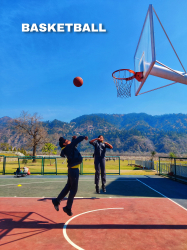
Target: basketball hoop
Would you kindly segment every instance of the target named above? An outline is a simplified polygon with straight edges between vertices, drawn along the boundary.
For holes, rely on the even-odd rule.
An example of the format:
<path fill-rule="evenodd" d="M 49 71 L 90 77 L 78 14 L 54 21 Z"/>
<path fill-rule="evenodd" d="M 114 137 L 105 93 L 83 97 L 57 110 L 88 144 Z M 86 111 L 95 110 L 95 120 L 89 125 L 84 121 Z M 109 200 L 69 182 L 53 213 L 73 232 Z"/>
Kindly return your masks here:
<path fill-rule="evenodd" d="M 131 89 L 132 83 L 134 78 L 136 78 L 136 80 L 141 81 L 141 80 L 143 77 L 143 72 L 134 72 L 133 70 L 127 69 L 119 69 L 121 70 L 117 70 L 112 73 L 112 76 L 117 89 L 117 97 L 126 98 L 131 97 Z M 129 77 L 126 76 L 127 73 L 129 73 Z"/>

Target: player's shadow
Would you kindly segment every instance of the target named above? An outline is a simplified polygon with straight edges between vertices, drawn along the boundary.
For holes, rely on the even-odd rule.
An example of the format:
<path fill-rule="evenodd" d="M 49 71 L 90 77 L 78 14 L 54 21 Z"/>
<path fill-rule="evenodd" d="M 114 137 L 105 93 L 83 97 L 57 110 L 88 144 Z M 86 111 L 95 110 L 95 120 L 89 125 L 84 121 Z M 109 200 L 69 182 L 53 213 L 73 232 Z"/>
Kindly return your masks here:
<path fill-rule="evenodd" d="M 154 197 L 156 198 L 165 196 L 172 199 L 182 199 L 186 200 L 187 198 L 187 186 L 186 184 L 177 182 L 166 178 L 160 177 L 154 177 L 144 176 L 146 177 L 134 178 L 118 178 L 111 182 L 106 186 L 106 191 L 105 195 L 111 195 L 125 197 Z"/>

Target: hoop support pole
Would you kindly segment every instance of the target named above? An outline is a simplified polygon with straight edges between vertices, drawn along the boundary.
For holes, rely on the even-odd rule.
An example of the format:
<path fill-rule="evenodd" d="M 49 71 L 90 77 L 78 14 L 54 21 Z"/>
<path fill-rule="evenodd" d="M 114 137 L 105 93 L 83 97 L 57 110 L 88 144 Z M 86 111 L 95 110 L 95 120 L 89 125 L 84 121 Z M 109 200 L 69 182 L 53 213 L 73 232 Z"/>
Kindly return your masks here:
<path fill-rule="evenodd" d="M 154 65 L 150 73 L 150 75 L 151 75 L 162 78 L 176 82 L 183 83 L 181 84 L 186 84 L 187 86 L 187 74 L 183 73 L 185 72 L 175 71 L 179 73 L 176 73 L 166 68 L 158 65 Z"/>

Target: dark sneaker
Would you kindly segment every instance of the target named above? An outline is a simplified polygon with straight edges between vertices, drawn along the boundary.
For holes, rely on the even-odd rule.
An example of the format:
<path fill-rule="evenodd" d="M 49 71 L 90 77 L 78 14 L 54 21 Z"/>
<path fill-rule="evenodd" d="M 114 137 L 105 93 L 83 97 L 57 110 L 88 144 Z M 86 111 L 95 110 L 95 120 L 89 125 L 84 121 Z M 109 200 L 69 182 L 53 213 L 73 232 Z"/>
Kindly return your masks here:
<path fill-rule="evenodd" d="M 63 207 L 63 210 L 67 215 L 72 216 L 73 214 L 70 208 L 69 210 L 67 207 Z"/>
<path fill-rule="evenodd" d="M 59 203 L 56 198 L 54 199 L 52 199 L 52 204 L 53 202 L 54 208 L 57 210 L 55 211 L 59 211 Z"/>
<path fill-rule="evenodd" d="M 98 185 L 96 185 L 96 191 L 99 195 L 100 194 L 100 190 Z"/>
<path fill-rule="evenodd" d="M 105 185 L 102 185 L 102 189 L 104 193 L 106 192 L 106 188 Z"/>

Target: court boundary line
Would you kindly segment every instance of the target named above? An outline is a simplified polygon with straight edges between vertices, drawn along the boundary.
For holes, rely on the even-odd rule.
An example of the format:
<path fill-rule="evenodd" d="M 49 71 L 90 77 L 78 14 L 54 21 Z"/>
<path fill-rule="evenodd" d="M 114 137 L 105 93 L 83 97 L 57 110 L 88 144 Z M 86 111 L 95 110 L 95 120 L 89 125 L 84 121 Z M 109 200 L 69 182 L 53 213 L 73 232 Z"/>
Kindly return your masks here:
<path fill-rule="evenodd" d="M 22 185 L 37 184 L 50 183 L 67 182 L 66 180 L 61 180 L 63 181 L 51 181 L 37 182 L 22 183 L 7 184 L 0 185 L 0 187 L 8 186 L 12 186 L 20 184 Z M 126 179 L 128 180 L 113 180 L 116 181 L 125 181 L 123 182 L 130 181 L 138 181 L 134 179 L 135 180 L 130 180 Z M 88 180 L 84 179 L 86 180 L 79 180 L 79 182 L 82 181 L 93 181 L 93 179 L 86 179 Z"/>
<path fill-rule="evenodd" d="M 44 182 L 35 182 L 25 183 L 21 183 L 7 184 L 0 185 L 0 187 L 7 186 L 12 186 L 21 184 L 22 185 L 35 184 L 51 183 L 58 182 L 67 182 L 65 181 L 48 181 Z"/>
<path fill-rule="evenodd" d="M 81 215 L 82 215 L 93 212 L 104 210 L 121 209 L 125 209 L 123 208 L 103 208 L 105 209 L 100 209 L 92 210 L 85 212 L 79 214 L 74 216 L 67 221 L 66 222 L 63 227 L 62 231 L 65 239 L 67 240 L 69 244 L 73 246 L 75 248 L 79 250 L 84 250 L 84 249 L 75 244 L 73 241 L 71 241 L 66 232 L 67 225 L 68 225 L 70 221 L 71 221 L 75 218 Z"/>
<path fill-rule="evenodd" d="M 164 197 L 168 199 L 180 207 L 187 211 L 187 209 L 173 200 L 163 194 L 155 189 L 146 184 L 138 179 L 137 178 L 138 181 L 149 188 L 158 193 Z"/>
<path fill-rule="evenodd" d="M 108 198 L 112 199 L 110 198 L 115 199 L 135 199 L 139 198 L 144 199 L 142 198 L 151 199 L 162 199 L 162 197 L 143 197 L 145 196 L 139 197 L 140 196 L 128 197 L 129 196 L 124 197 L 120 196 L 121 197 L 76 197 L 73 199 L 108 199 Z M 3 198 L 9 199 L 12 198 L 10 199 L 15 198 L 28 198 L 43 199 L 52 199 L 57 197 L 44 197 L 46 196 L 40 197 L 17 197 L 19 196 L 6 197 L 0 196 L 0 199 Z M 63 198 L 66 199 L 67 199 L 67 197 Z"/>

